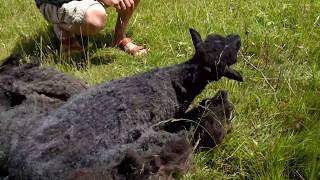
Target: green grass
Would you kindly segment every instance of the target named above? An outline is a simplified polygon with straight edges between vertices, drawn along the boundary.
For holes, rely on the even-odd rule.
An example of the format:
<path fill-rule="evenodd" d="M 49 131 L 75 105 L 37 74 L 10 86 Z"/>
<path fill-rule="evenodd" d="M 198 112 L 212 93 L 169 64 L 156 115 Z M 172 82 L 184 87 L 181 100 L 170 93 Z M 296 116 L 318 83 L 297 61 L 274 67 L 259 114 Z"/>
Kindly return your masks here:
<path fill-rule="evenodd" d="M 193 53 L 193 48 L 188 28 L 193 27 L 200 31 L 204 38 L 207 33 L 217 33 L 225 35 L 231 33 L 239 33 L 242 39 L 242 47 L 236 68 L 240 70 L 245 78 L 244 82 L 240 83 L 224 79 L 208 86 L 204 92 L 197 98 L 196 102 L 205 97 L 213 96 L 218 89 L 227 89 L 236 108 L 235 117 L 233 121 L 234 128 L 221 145 L 209 151 L 196 153 L 193 159 L 193 165 L 184 179 L 306 179 L 314 180 L 320 179 L 320 73 L 319 69 L 320 51 L 320 1 L 314 0 L 249 0 L 245 1 L 237 0 L 199 0 L 195 1 L 181 0 L 142 0 L 140 6 L 132 19 L 128 34 L 137 42 L 147 45 L 150 50 L 148 56 L 138 57 L 132 57 L 110 46 L 110 35 L 115 23 L 116 14 L 114 10 L 108 9 L 108 20 L 105 30 L 96 38 L 83 39 L 88 42 L 87 55 L 83 58 L 63 58 L 55 48 L 50 27 L 42 18 L 31 0 L 18 0 L 12 1 L 0 0 L 0 59 L 4 58 L 14 51 L 22 53 L 27 58 L 33 55 L 40 56 L 43 60 L 45 66 L 54 65 L 60 70 L 84 79 L 93 85 L 107 80 L 116 79 L 152 69 L 182 62 L 191 57 Z M 297 127 L 300 123 L 301 128 Z"/>

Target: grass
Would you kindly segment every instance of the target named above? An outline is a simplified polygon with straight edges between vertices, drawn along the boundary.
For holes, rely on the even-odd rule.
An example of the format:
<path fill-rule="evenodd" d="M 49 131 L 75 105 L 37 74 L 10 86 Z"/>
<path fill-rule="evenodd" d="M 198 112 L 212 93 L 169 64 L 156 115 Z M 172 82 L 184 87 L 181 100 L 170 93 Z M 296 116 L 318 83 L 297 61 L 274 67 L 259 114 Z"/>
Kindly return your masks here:
<path fill-rule="evenodd" d="M 224 143 L 217 147 L 208 151 L 196 153 L 193 159 L 193 166 L 183 179 L 308 179 L 312 180 L 320 179 L 320 125 L 319 121 L 320 113 L 320 73 L 319 69 L 320 51 L 320 1 L 312 0 L 263 0 L 259 1 L 251 0 L 244 1 L 238 0 L 221 1 L 215 0 L 199 0 L 195 1 L 179 0 L 172 1 L 166 0 L 142 0 L 140 6 L 132 19 L 128 34 L 133 37 L 135 41 L 146 45 L 150 50 L 148 56 L 138 57 L 132 57 L 116 49 L 109 46 L 116 17 L 114 10 L 108 9 L 108 20 L 105 30 L 95 38 L 83 39 L 88 45 L 85 57 L 81 58 L 63 58 L 55 47 L 50 28 L 40 15 L 34 5 L 33 0 L 18 0 L 12 1 L 0 0 L 0 59 L 4 58 L 12 52 L 20 52 L 27 58 L 33 55 L 40 56 L 43 60 L 44 66 L 52 65 L 65 72 L 79 77 L 87 81 L 92 85 L 109 80 L 147 71 L 153 68 L 166 66 L 182 62 L 191 57 L 193 53 L 192 41 L 188 32 L 188 27 L 194 27 L 204 36 L 209 33 L 217 33 L 225 35 L 231 33 L 239 33 L 242 39 L 242 48 L 239 55 L 237 67 L 246 79 L 240 83 L 224 79 L 208 86 L 204 92 L 196 99 L 195 103 L 205 97 L 211 96 L 219 89 L 227 89 L 236 108 L 235 117 L 233 121 L 234 129 L 227 137 Z"/>

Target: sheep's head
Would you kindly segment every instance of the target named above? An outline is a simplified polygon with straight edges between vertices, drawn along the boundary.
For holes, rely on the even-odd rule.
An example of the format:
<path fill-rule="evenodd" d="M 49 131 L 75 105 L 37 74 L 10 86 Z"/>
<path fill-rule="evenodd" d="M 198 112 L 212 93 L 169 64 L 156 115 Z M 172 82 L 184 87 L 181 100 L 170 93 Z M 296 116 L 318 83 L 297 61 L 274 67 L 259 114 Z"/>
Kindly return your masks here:
<path fill-rule="evenodd" d="M 221 143 L 226 134 L 231 128 L 231 122 L 232 114 L 234 107 L 228 100 L 228 96 L 226 91 L 219 91 L 213 98 L 204 100 L 200 104 L 201 109 L 200 112 L 201 116 L 197 118 L 202 126 L 198 127 L 195 133 L 200 138 L 199 147 L 212 147 L 216 145 Z"/>
<path fill-rule="evenodd" d="M 225 37 L 218 35 L 211 34 L 207 36 L 207 38 L 203 41 L 199 33 L 195 29 L 190 29 L 190 35 L 191 33 L 193 43 L 196 51 L 193 59 L 193 63 L 197 63 L 203 66 L 206 70 L 210 72 L 208 79 L 211 80 L 218 80 L 224 76 L 231 79 L 239 81 L 244 81 L 240 73 L 229 67 L 236 63 L 237 54 L 239 50 L 241 45 L 241 41 L 239 35 L 231 34 Z"/>
<path fill-rule="evenodd" d="M 139 180 L 155 180 L 164 179 L 168 180 L 180 175 L 184 173 L 188 170 L 190 164 L 190 160 L 192 151 L 192 147 L 189 143 L 185 137 L 174 140 L 170 140 L 164 144 L 162 144 L 162 147 L 158 147 L 148 151 L 144 151 L 139 153 L 134 149 L 129 148 L 127 152 L 124 152 L 122 160 L 118 158 L 118 163 L 110 166 L 108 164 L 104 167 L 84 168 L 76 169 L 71 172 L 67 176 L 64 180 L 107 180 L 111 179 L 118 180 L 122 179 Z M 171 137 L 177 136 L 176 134 Z"/>

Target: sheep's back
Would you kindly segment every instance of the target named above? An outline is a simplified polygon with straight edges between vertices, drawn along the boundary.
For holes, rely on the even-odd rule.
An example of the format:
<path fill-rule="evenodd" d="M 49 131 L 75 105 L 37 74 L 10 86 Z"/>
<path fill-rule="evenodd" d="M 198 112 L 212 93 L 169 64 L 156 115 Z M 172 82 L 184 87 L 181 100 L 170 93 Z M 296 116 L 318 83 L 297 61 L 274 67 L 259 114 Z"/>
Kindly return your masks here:
<path fill-rule="evenodd" d="M 83 167 L 89 167 L 101 163 L 110 157 L 105 155 L 107 151 L 113 153 L 120 150 L 119 146 L 125 145 L 138 138 L 151 126 L 161 121 L 174 117 L 178 109 L 177 98 L 171 83 L 170 77 L 165 73 L 161 73 L 155 71 L 152 73 L 147 73 L 99 85 L 73 98 L 61 107 L 49 115 L 41 119 L 26 141 L 21 142 L 20 146 L 17 147 L 15 159 L 12 160 L 13 163 L 18 162 L 17 166 L 26 166 L 25 170 L 25 174 L 32 173 L 32 177 L 55 177 L 59 178 L 66 172 L 72 169 Z"/>

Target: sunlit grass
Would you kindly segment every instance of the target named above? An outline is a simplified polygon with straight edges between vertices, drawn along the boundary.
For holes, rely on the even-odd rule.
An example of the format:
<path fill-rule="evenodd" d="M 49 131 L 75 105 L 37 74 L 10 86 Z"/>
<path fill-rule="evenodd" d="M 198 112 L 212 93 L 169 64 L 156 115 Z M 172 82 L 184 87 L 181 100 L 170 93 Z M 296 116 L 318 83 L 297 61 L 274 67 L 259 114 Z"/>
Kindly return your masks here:
<path fill-rule="evenodd" d="M 142 0 L 140 6 L 132 19 L 129 34 L 136 42 L 146 45 L 150 50 L 147 56 L 139 57 L 132 57 L 115 48 L 109 47 L 110 41 L 110 36 L 114 26 L 116 15 L 114 10 L 108 9 L 108 20 L 105 31 L 101 33 L 98 38 L 83 39 L 88 45 L 86 57 L 76 58 L 63 58 L 56 48 L 50 28 L 38 12 L 32 0 L 18 0 L 12 1 L 0 0 L 0 59 L 4 58 L 13 52 L 19 52 L 27 57 L 35 55 L 42 58 L 45 66 L 52 65 L 65 72 L 79 77 L 94 85 L 108 80 L 115 79 L 146 71 L 156 67 L 161 67 L 185 61 L 192 56 L 193 50 L 188 28 L 192 27 L 198 30 L 204 36 L 209 33 L 217 33 L 225 35 L 231 33 L 241 34 L 242 42 L 242 47 L 236 68 L 240 70 L 245 78 L 244 82 L 240 83 L 224 79 L 216 83 L 209 85 L 196 101 L 206 97 L 213 96 L 218 89 L 226 89 L 230 94 L 230 98 L 236 106 L 233 130 L 221 145 L 209 151 L 199 152 L 194 156 L 193 165 L 184 179 L 315 179 L 320 179 L 320 139 L 319 126 L 320 108 L 320 73 L 319 69 L 320 51 L 320 1 L 306 0 L 271 0 L 253 1 L 230 0 L 228 1 L 206 0 L 190 1 L 184 0 L 166 1 Z M 301 122 L 301 128 L 296 127 Z"/>

